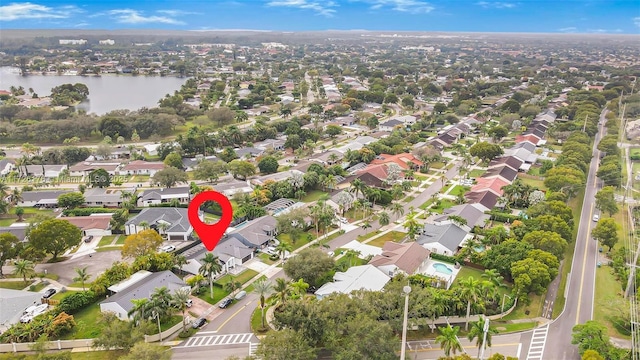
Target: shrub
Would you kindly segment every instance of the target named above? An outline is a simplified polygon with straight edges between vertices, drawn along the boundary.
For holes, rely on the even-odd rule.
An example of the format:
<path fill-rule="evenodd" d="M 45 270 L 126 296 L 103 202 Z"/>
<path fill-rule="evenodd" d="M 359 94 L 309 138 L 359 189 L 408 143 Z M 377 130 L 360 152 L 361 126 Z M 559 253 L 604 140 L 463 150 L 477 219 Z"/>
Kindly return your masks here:
<path fill-rule="evenodd" d="M 73 314 L 87 306 L 93 303 L 96 299 L 95 293 L 92 291 L 84 291 L 82 292 L 74 293 L 67 296 L 63 298 L 57 306 L 57 310 L 61 312 L 65 312 L 68 314 Z"/>
<path fill-rule="evenodd" d="M 456 258 L 451 256 L 444 255 L 435 253 L 431 253 L 430 255 L 432 259 L 448 262 L 454 264 L 457 262 Z"/>
<path fill-rule="evenodd" d="M 179 335 L 178 336 L 179 338 L 184 339 L 189 337 L 193 335 L 197 330 L 198 329 L 192 329 L 194 328 L 190 327 L 185 331 L 180 331 Z"/>
<path fill-rule="evenodd" d="M 119 209 L 96 208 L 91 207 L 93 208 L 83 208 L 67 209 L 63 210 L 63 215 L 66 216 L 70 217 L 77 216 L 90 216 L 91 214 L 102 213 L 114 213 L 118 211 Z"/>

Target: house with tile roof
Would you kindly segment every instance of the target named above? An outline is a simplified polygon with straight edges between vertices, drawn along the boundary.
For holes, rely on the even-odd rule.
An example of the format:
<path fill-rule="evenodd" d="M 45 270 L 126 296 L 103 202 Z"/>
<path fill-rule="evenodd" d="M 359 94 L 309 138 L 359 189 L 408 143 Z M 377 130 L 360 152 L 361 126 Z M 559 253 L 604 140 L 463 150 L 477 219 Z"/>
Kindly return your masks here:
<path fill-rule="evenodd" d="M 478 192 L 483 191 L 488 189 L 501 196 L 502 196 L 503 192 L 502 188 L 507 185 L 512 183 L 499 176 L 494 177 L 489 177 L 487 178 L 483 177 L 477 179 L 477 184 L 472 187 L 471 190 L 473 192 Z"/>
<path fill-rule="evenodd" d="M 112 235 L 111 227 L 110 222 L 113 214 L 99 213 L 101 214 L 94 214 L 90 216 L 64 217 L 60 218 L 61 220 L 65 220 L 69 222 L 79 228 L 82 232 L 83 236 L 93 235 L 94 236 L 105 236 Z"/>
<path fill-rule="evenodd" d="M 118 170 L 118 175 L 146 175 L 153 176 L 157 172 L 165 168 L 165 164 L 162 162 L 149 162 L 141 160 L 134 160 L 123 166 Z"/>
<path fill-rule="evenodd" d="M 483 206 L 488 209 L 494 208 L 498 202 L 500 195 L 496 193 L 491 189 L 485 189 L 481 191 L 471 191 L 465 194 L 465 198 L 467 199 L 468 203 L 472 204 L 477 203 Z"/>
<path fill-rule="evenodd" d="M 371 163 L 372 165 L 383 164 L 387 164 L 392 162 L 398 165 L 402 169 L 412 169 L 419 168 L 425 164 L 417 158 L 412 154 L 408 153 L 402 153 L 394 155 L 386 154 L 381 154 L 376 157 Z"/>
<path fill-rule="evenodd" d="M 487 178 L 500 177 L 505 181 L 509 183 L 513 182 L 517 178 L 518 171 L 508 166 L 504 165 L 502 166 L 495 167 L 488 170 L 483 174 L 482 178 Z M 477 180 L 480 181 L 480 179 Z"/>
<path fill-rule="evenodd" d="M 426 265 L 430 255 L 430 251 L 421 246 L 415 242 L 402 243 L 386 242 L 382 248 L 382 254 L 374 256 L 369 262 L 369 264 L 375 266 L 386 274 L 392 277 L 399 273 L 403 273 L 407 275 L 411 275 L 424 272 L 426 269 Z"/>

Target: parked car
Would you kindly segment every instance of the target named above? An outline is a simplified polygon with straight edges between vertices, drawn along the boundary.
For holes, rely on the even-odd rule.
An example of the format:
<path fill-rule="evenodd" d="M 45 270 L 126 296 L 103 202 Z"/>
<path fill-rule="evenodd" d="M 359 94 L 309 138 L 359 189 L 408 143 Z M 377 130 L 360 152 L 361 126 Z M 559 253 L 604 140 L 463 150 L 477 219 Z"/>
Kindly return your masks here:
<path fill-rule="evenodd" d="M 88 243 L 92 241 L 94 237 L 92 236 L 94 235 L 90 235 L 88 236 L 84 239 L 85 244 L 86 243 Z"/>
<path fill-rule="evenodd" d="M 176 250 L 176 247 L 173 245 L 165 245 L 160 248 L 160 252 L 168 253 L 172 252 Z"/>
<path fill-rule="evenodd" d="M 595 222 L 598 222 L 599 220 L 599 216 L 600 215 L 596 214 L 594 215 L 592 220 Z"/>
<path fill-rule="evenodd" d="M 243 290 L 243 291 L 238 292 L 235 297 L 236 300 L 240 300 L 244 298 L 245 296 L 246 298 L 247 292 Z"/>
<path fill-rule="evenodd" d="M 192 299 L 188 299 L 185 303 L 185 306 L 188 308 L 192 307 L 193 303 L 193 300 Z"/>
<path fill-rule="evenodd" d="M 227 298 L 223 300 L 222 300 L 220 304 L 219 305 L 220 308 L 226 308 L 231 304 L 233 300 L 231 298 Z"/>
<path fill-rule="evenodd" d="M 51 297 L 58 292 L 56 291 L 58 290 L 51 288 L 49 289 L 47 289 L 43 294 L 42 298 L 47 299 Z"/>
<path fill-rule="evenodd" d="M 206 319 L 204 318 L 198 318 L 192 322 L 192 328 L 197 329 L 201 327 L 206 324 Z"/>

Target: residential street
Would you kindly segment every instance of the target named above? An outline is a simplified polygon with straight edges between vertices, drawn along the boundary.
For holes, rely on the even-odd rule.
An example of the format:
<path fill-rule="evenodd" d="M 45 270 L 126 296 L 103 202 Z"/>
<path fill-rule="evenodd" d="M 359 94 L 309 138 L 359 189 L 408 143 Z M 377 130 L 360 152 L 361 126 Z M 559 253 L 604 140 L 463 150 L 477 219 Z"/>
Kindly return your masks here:
<path fill-rule="evenodd" d="M 571 345 L 572 329 L 576 324 L 581 324 L 593 318 L 596 261 L 598 252 L 598 243 L 591 238 L 590 233 L 595 224 L 592 220 L 595 210 L 595 196 L 597 189 L 601 187 L 600 181 L 596 177 L 596 172 L 598 168 L 600 151 L 596 147 L 603 135 L 605 117 L 607 112 L 605 108 L 600 117 L 600 130 L 596 136 L 593 147 L 593 155 L 590 165 L 585 192 L 583 205 L 575 247 L 575 251 L 567 287 L 565 308 L 562 314 L 550 325 L 546 345 L 539 357 L 530 356 L 526 359 L 556 359 L 560 360 L 580 358 L 577 347 Z"/>

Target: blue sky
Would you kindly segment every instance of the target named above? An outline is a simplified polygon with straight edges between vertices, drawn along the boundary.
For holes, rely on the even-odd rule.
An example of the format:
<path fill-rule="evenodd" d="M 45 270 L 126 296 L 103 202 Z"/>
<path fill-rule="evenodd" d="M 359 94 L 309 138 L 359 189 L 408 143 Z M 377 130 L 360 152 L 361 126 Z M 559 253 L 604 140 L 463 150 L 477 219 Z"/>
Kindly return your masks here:
<path fill-rule="evenodd" d="M 547 0 L 541 1 L 519 0 L 450 0 L 446 1 L 408 0 L 135 0 L 33 0 L 29 2 L 15 2 L 5 0 L 0 3 L 0 29 L 46 29 L 53 28 L 76 29 L 160 29 L 195 30 L 240 29 L 297 31 L 310 30 L 351 30 L 356 29 L 379 30 L 416 31 L 505 32 L 582 33 L 617 33 L 640 34 L 640 0 Z"/>

